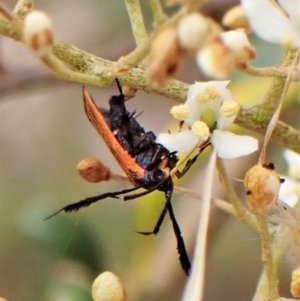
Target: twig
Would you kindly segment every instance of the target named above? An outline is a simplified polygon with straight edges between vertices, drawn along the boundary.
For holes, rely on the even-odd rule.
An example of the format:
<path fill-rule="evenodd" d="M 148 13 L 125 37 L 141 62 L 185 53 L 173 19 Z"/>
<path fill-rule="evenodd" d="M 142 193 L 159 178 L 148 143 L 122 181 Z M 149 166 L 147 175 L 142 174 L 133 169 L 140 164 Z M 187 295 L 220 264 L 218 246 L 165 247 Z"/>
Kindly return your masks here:
<path fill-rule="evenodd" d="M 281 67 L 283 68 L 269 67 L 257 68 L 249 65 L 246 69 L 240 71 L 246 73 L 248 73 L 247 74 L 259 77 L 281 77 L 286 78 L 289 73 L 290 73 L 290 69 L 289 68 Z M 291 72 L 291 81 L 298 81 L 299 77 L 297 70 L 293 70 L 295 71 Z"/>
<path fill-rule="evenodd" d="M 147 0 L 149 6 L 151 10 L 154 22 L 154 24 L 153 24 L 155 27 L 160 25 L 164 23 L 167 19 L 167 17 L 164 12 L 162 7 L 161 4 L 160 0 Z"/>
<path fill-rule="evenodd" d="M 284 98 L 287 92 L 291 82 L 291 76 L 292 72 L 291 71 L 295 69 L 297 63 L 299 51 L 298 51 L 293 59 L 289 68 L 290 72 L 287 75 L 285 83 L 280 96 L 279 99 L 278 105 L 273 115 L 267 128 L 266 134 L 265 135 L 263 144 L 258 164 L 263 164 L 266 162 L 265 158 L 266 148 L 277 123 L 281 109 Z M 290 62 L 290 58 L 286 58 L 284 64 L 289 64 Z"/>
<path fill-rule="evenodd" d="M 143 15 L 141 11 L 140 2 L 139 0 L 127 0 L 125 1 L 128 14 L 131 22 L 132 30 L 133 34 L 135 38 L 136 44 L 138 46 L 144 43 L 147 39 L 148 38 L 145 26 L 144 24 Z"/>
<path fill-rule="evenodd" d="M 11 21 L 13 18 L 12 14 L 10 12 L 6 7 L 4 4 L 5 3 L 0 2 L 0 15 L 1 15 L 6 18 L 6 19 Z"/>
<path fill-rule="evenodd" d="M 284 225 L 280 225 L 278 230 L 276 232 L 276 236 L 274 237 L 273 246 L 273 266 L 275 270 L 277 270 L 280 263 L 283 255 L 286 250 L 288 239 L 286 239 L 289 235 L 289 229 L 288 227 Z M 260 277 L 256 290 L 256 291 L 252 300 L 254 301 L 258 301 L 267 300 L 269 296 L 268 291 L 269 291 L 268 286 L 268 279 L 266 275 L 266 270 L 264 270 Z M 281 300 L 293 300 L 295 299 L 291 299 L 279 298 L 278 301 Z"/>
<path fill-rule="evenodd" d="M 34 0 L 19 0 L 16 5 L 13 11 L 13 15 L 16 17 L 21 19 L 22 21 L 28 13 L 29 12 L 33 9 L 34 5 Z"/>
<path fill-rule="evenodd" d="M 257 216 L 257 220 L 259 227 L 259 231 L 261 239 L 262 256 L 262 260 L 264 265 L 265 274 L 267 279 L 268 287 L 268 299 L 273 300 L 277 299 L 279 297 L 278 290 L 278 282 L 276 272 L 276 270 L 273 264 L 273 260 L 271 246 L 271 240 L 268 228 L 267 220 L 266 216 L 258 215 Z"/>
<path fill-rule="evenodd" d="M 246 208 L 240 201 L 240 200 L 236 194 L 229 180 L 224 167 L 222 159 L 221 160 L 218 156 L 217 158 L 216 165 L 218 171 L 219 179 L 220 182 L 226 193 L 227 198 L 228 198 L 235 210 L 236 214 L 235 214 L 238 219 L 242 222 L 251 226 L 252 228 L 257 229 L 257 224 L 255 218 Z"/>

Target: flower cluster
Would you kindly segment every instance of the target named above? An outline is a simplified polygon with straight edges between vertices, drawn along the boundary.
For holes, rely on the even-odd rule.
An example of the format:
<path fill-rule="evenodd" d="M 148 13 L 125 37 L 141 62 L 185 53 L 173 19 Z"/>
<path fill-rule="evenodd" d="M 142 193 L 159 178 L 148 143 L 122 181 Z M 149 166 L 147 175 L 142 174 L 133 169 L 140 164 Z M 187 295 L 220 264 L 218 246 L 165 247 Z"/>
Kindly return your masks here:
<path fill-rule="evenodd" d="M 182 16 L 178 22 L 163 28 L 154 35 L 151 41 L 151 45 L 150 52 L 147 58 L 147 68 L 148 80 L 153 84 L 162 87 L 166 79 L 173 77 L 177 74 L 182 61 L 185 56 L 191 56 L 196 57 L 197 65 L 208 75 L 218 79 L 227 79 L 233 71 L 246 68 L 249 61 L 255 58 L 256 54 L 255 50 L 248 40 L 247 36 L 243 30 L 232 30 L 227 32 L 223 32 L 220 26 L 211 19 L 199 13 L 193 13 Z"/>
<path fill-rule="evenodd" d="M 190 129 L 172 134 L 159 134 L 157 138 L 156 142 L 163 144 L 170 151 L 176 151 L 180 154 L 189 152 L 198 147 L 205 141 L 209 139 L 210 143 L 216 148 L 219 157 L 227 159 L 234 158 L 250 154 L 258 149 L 258 144 L 257 140 L 249 136 L 241 136 L 225 131 L 234 121 L 239 111 L 239 104 L 233 101 L 232 93 L 226 87 L 230 81 L 213 81 L 204 83 L 198 82 L 190 86 L 185 104 L 173 107 L 171 111 L 173 116 L 186 124 Z M 211 129 L 201 120 L 203 115 L 207 110 L 211 110 L 214 116 L 215 124 Z"/>

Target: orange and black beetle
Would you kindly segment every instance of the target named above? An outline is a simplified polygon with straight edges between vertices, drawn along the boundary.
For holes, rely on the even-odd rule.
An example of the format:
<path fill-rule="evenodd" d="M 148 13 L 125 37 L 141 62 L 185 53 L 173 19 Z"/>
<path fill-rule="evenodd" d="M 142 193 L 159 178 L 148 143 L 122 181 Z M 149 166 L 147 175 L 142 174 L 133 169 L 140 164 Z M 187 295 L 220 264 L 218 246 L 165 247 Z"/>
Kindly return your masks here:
<path fill-rule="evenodd" d="M 173 190 L 173 180 L 170 173 L 176 166 L 178 159 L 175 152 L 170 152 L 162 145 L 155 142 L 156 137 L 153 132 L 146 132 L 135 119 L 135 112 L 129 113 L 125 106 L 125 97 L 122 92 L 121 87 L 117 79 L 117 82 L 120 94 L 110 98 L 109 103 L 109 110 L 97 107 L 93 100 L 84 87 L 83 90 L 83 95 L 85 111 L 88 118 L 103 139 L 120 166 L 126 174 L 134 187 L 115 192 L 110 192 L 87 198 L 78 202 L 68 205 L 48 217 L 49 218 L 57 214 L 62 211 L 69 212 L 78 211 L 81 207 L 86 207 L 98 201 L 108 197 L 115 198 L 119 198 L 125 201 L 137 198 L 157 190 L 165 192 L 166 201 L 165 205 L 152 232 L 137 232 L 144 235 L 157 234 L 167 212 L 168 212 L 172 223 L 177 242 L 177 248 L 181 265 L 186 274 L 189 274 L 191 265 L 188 257 L 183 239 L 171 205 L 171 198 Z M 201 148 L 196 156 L 188 160 L 185 167 L 182 172 L 176 171 L 175 175 L 179 178 L 184 175 L 189 168 L 195 161 L 204 148 Z M 127 194 L 141 188 L 146 190 L 135 194 Z"/>

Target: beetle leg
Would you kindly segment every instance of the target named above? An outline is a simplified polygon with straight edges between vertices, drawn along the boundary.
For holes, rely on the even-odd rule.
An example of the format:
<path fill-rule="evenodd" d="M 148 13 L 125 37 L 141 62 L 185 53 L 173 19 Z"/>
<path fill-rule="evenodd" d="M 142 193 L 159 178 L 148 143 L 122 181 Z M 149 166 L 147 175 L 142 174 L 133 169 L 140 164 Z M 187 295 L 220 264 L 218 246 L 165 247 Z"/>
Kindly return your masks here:
<path fill-rule="evenodd" d="M 84 207 L 87 207 L 94 203 L 98 201 L 109 197 L 114 198 L 119 195 L 134 191 L 142 187 L 139 186 L 138 187 L 134 187 L 129 189 L 125 189 L 121 191 L 115 192 L 110 192 L 95 196 L 86 198 L 83 200 L 68 205 L 62 208 L 56 212 L 45 218 L 45 220 L 49 219 L 61 212 L 64 211 L 68 213 L 73 212 L 75 212 Z"/>

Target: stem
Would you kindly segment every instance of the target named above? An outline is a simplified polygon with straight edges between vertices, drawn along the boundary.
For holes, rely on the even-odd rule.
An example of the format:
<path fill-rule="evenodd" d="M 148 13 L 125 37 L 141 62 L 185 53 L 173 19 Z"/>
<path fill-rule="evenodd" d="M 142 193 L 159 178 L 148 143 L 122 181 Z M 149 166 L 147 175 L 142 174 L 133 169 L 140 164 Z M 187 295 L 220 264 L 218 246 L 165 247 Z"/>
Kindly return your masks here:
<path fill-rule="evenodd" d="M 74 71 L 68 67 L 61 61 L 55 56 L 51 53 L 50 55 L 44 58 L 42 58 L 42 62 L 58 77 L 61 79 L 81 83 L 88 83 L 92 85 L 106 86 L 109 83 L 114 79 L 109 77 L 110 76 L 106 76 L 96 77 L 96 76 L 78 72 Z"/>
<path fill-rule="evenodd" d="M 167 19 L 167 17 L 164 12 L 162 7 L 161 4 L 160 0 L 147 0 L 149 6 L 151 10 L 154 22 L 154 25 L 155 27 L 160 25 L 164 23 Z"/>
<path fill-rule="evenodd" d="M 140 2 L 139 0 L 127 0 L 125 1 L 128 14 L 131 22 L 132 30 L 135 39 L 137 47 L 146 41 L 148 36 L 147 35 L 146 29 L 144 23 L 143 15 L 141 11 Z"/>
<path fill-rule="evenodd" d="M 278 105 L 273 115 L 267 128 L 266 134 L 265 135 L 263 144 L 259 160 L 259 164 L 261 164 L 265 163 L 265 159 L 266 149 L 271 136 L 274 131 L 275 128 L 278 121 L 281 110 L 282 104 L 291 82 L 292 71 L 296 68 L 297 63 L 298 59 L 299 52 L 298 50 L 296 54 L 295 52 L 295 56 L 292 61 L 289 69 L 290 71 L 285 79 L 285 81 L 283 89 L 279 99 Z"/>
<path fill-rule="evenodd" d="M 127 72 L 138 65 L 140 68 L 144 67 L 140 63 L 146 56 L 149 53 L 150 49 L 150 41 L 148 38 L 145 42 L 136 47 L 133 51 L 128 54 L 128 55 L 120 57 L 118 61 L 114 70 L 111 71 L 117 75 L 120 74 Z"/>
<path fill-rule="evenodd" d="M 18 18 L 22 20 L 23 20 L 28 13 L 33 9 L 34 5 L 34 0 L 19 0 L 16 5 L 13 11 L 13 15 Z"/>
<path fill-rule="evenodd" d="M 289 239 L 286 238 L 290 235 L 290 228 L 284 225 L 281 225 L 276 233 L 276 236 L 274 237 L 273 246 L 273 264 L 274 270 L 277 270 L 283 256 L 289 243 Z M 259 280 L 255 294 L 254 293 L 253 301 L 260 301 L 266 299 L 261 296 L 265 296 L 268 291 L 268 281 L 266 273 L 266 270 L 264 270 L 261 275 Z M 288 300 L 295 300 L 293 299 L 285 299 Z"/>
<path fill-rule="evenodd" d="M 267 281 L 268 286 L 268 290 L 269 300 L 274 300 L 278 298 L 279 297 L 278 288 L 278 280 L 277 278 L 275 266 L 273 264 L 271 245 L 271 239 L 268 228 L 266 216 L 258 215 L 256 217 L 257 219 L 261 241 L 262 255 L 262 259 L 264 266 L 264 270 Z"/>
<path fill-rule="evenodd" d="M 10 20 L 10 22 L 13 18 L 12 14 L 10 12 L 2 2 L 0 2 L 0 15 L 1 15 L 8 20 Z"/>
<path fill-rule="evenodd" d="M 241 71 L 250 75 L 260 77 L 281 77 L 286 78 L 288 74 L 290 71 L 288 68 L 284 67 L 280 68 L 272 67 L 268 67 L 258 68 L 251 66 L 247 66 L 247 68 Z M 298 77 L 299 78 L 297 70 L 293 70 L 291 76 L 291 81 L 298 81 Z"/>
<path fill-rule="evenodd" d="M 278 106 L 280 102 L 282 94 L 285 88 L 286 77 L 277 77 L 273 79 L 268 91 L 259 105 L 254 106 L 245 112 L 239 114 L 236 120 L 239 124 L 242 116 L 244 120 L 249 118 L 255 124 L 257 128 L 261 126 L 265 128 L 268 126 L 269 122 Z M 296 51 L 289 51 L 285 56 L 284 60 L 282 64 L 281 68 L 289 67 L 293 62 L 297 54 Z"/>
<path fill-rule="evenodd" d="M 251 225 L 252 228 L 257 229 L 257 224 L 253 214 L 251 214 L 241 202 L 237 195 L 236 194 L 230 182 L 226 173 L 224 165 L 222 160 L 218 156 L 217 158 L 216 165 L 218 172 L 219 180 L 221 184 L 225 191 L 227 197 L 231 203 L 235 210 L 237 218 L 242 222 L 246 224 Z"/>

